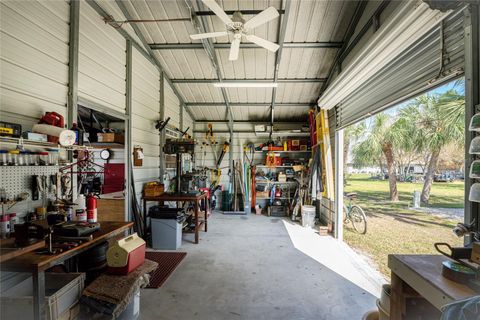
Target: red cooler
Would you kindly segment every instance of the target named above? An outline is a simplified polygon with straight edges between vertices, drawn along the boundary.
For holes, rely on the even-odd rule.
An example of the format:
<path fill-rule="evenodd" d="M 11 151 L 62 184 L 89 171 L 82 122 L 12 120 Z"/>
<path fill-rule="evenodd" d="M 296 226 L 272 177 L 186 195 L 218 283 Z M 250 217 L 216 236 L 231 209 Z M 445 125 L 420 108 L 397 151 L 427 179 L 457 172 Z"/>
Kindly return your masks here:
<path fill-rule="evenodd" d="M 107 254 L 108 273 L 122 275 L 127 275 L 141 265 L 142 265 L 145 259 L 145 253 L 146 245 L 145 241 L 138 236 L 136 232 L 130 236 L 118 241 L 108 249 Z"/>

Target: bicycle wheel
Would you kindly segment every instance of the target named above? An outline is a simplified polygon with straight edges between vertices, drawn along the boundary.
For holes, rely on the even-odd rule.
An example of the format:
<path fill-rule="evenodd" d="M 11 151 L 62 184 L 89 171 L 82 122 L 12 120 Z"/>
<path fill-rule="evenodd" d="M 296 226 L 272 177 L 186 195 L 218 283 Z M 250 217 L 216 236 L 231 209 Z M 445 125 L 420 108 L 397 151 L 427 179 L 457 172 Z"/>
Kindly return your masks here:
<path fill-rule="evenodd" d="M 343 222 L 344 224 L 349 222 L 348 219 L 349 221 L 348 217 L 347 212 L 348 214 L 348 210 L 346 206 L 347 205 L 343 205 Z"/>
<path fill-rule="evenodd" d="M 356 205 L 353 205 L 350 211 L 350 219 L 355 230 L 356 231 L 361 234 L 365 234 L 367 231 L 367 223 L 366 216 L 363 210 L 363 209 Z"/>

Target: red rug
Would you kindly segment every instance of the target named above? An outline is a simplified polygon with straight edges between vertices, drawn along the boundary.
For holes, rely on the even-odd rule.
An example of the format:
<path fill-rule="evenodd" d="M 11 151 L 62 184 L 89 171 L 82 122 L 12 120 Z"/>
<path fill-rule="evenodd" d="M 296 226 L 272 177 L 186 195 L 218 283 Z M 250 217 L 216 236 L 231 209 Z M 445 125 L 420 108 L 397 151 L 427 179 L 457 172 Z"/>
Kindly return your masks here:
<path fill-rule="evenodd" d="M 146 252 L 146 259 L 154 261 L 158 263 L 158 267 L 150 273 L 151 278 L 149 285 L 145 288 L 158 288 L 164 283 L 177 267 L 185 257 L 187 253 L 185 252 Z"/>

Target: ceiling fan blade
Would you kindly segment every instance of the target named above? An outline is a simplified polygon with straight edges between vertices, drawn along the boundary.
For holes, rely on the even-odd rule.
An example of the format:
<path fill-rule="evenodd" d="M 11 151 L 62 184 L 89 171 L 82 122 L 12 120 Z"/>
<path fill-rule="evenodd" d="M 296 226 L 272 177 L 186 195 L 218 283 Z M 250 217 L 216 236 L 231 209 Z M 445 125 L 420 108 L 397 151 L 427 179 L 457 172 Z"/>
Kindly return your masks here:
<path fill-rule="evenodd" d="M 210 8 L 223 22 L 227 25 L 233 24 L 233 21 L 231 19 L 225 12 L 218 4 L 215 0 L 202 0 L 204 4 Z"/>
<path fill-rule="evenodd" d="M 252 42 L 270 51 L 275 52 L 279 49 L 279 45 L 270 41 L 264 39 L 256 36 L 254 35 L 245 35 L 245 37 L 247 40 Z"/>
<path fill-rule="evenodd" d="M 194 34 L 190 35 L 190 38 L 194 40 L 199 40 L 203 39 L 216 37 L 227 36 L 228 34 L 227 30 L 222 32 L 216 32 L 208 33 Z"/>
<path fill-rule="evenodd" d="M 244 24 L 244 28 L 248 30 L 254 28 L 278 17 L 279 15 L 278 11 L 273 7 L 269 7 L 258 14 Z"/>
<path fill-rule="evenodd" d="M 241 38 L 236 38 L 232 40 L 229 56 L 229 60 L 232 61 L 237 60 L 238 58 L 240 47 Z"/>

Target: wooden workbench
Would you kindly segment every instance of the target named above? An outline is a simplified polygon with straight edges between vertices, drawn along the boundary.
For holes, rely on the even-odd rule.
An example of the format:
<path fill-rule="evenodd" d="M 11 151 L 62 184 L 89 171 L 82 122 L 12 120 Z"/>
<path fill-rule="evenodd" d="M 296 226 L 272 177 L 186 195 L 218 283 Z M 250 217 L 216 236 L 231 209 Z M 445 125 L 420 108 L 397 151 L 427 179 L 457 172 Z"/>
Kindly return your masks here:
<path fill-rule="evenodd" d="M 446 304 L 458 300 L 474 296 L 479 294 L 467 286 L 449 280 L 442 276 L 442 262 L 449 259 L 441 255 L 388 255 L 388 265 L 391 270 L 391 282 L 392 288 L 390 306 L 390 320 L 402 320 L 406 312 L 405 303 L 405 298 L 412 295 L 414 293 L 424 298 L 439 310 Z"/>
<path fill-rule="evenodd" d="M 76 247 L 58 254 L 51 255 L 47 254 L 40 254 L 33 252 L 28 252 L 8 260 L 0 264 L 0 268 L 4 271 L 21 272 L 27 272 L 32 273 L 33 280 L 34 318 L 36 320 L 45 318 L 44 300 L 45 298 L 45 276 L 44 271 L 49 268 L 77 255 L 93 247 L 99 243 L 116 236 L 129 229 L 133 226 L 133 222 L 109 222 L 105 221 L 101 223 L 101 229 L 92 234 L 93 238 L 91 241 L 85 242 Z"/>
<path fill-rule="evenodd" d="M 163 204 L 163 202 L 168 201 L 177 202 L 177 206 L 179 202 L 194 202 L 195 231 L 194 229 L 195 237 L 195 244 L 199 244 L 199 232 L 203 223 L 204 227 L 204 231 L 207 232 L 208 228 L 207 226 L 208 220 L 208 216 L 209 206 L 207 197 L 207 193 L 202 193 L 196 196 L 192 195 L 172 194 L 165 193 L 161 195 L 153 197 L 144 196 L 143 198 L 144 222 L 145 230 L 147 228 L 147 217 L 148 215 L 147 202 L 152 201 L 158 202 Z M 205 200 L 205 211 L 204 218 L 201 222 L 199 219 L 200 207 L 200 201 Z M 147 234 L 146 230 L 144 232 L 144 234 Z"/>

